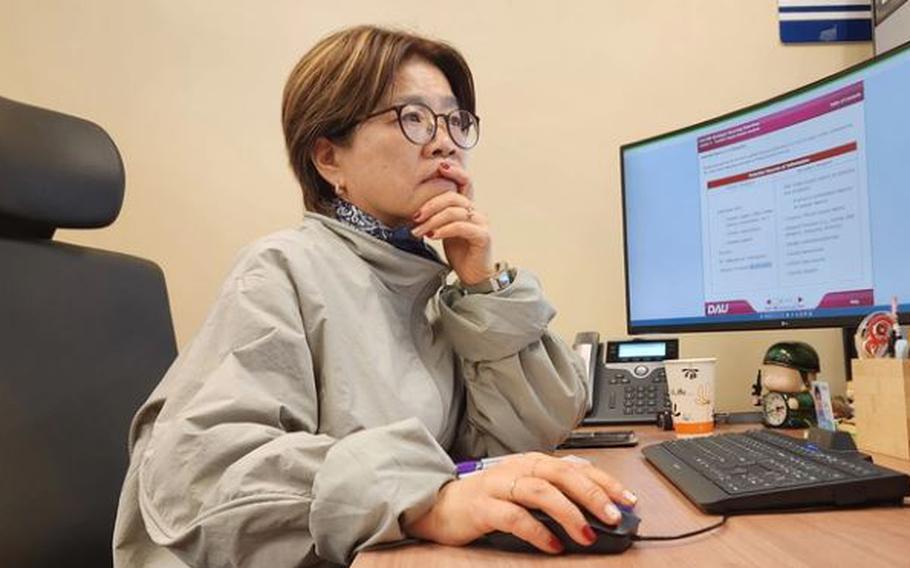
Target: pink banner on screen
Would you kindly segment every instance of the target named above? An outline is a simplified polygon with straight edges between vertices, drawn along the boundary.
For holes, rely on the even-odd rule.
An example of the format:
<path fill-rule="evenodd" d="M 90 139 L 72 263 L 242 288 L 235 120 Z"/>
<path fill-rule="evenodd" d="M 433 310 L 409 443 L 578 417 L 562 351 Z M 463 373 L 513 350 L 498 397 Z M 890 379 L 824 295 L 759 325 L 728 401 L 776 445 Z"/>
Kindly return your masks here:
<path fill-rule="evenodd" d="M 827 293 L 818 304 L 818 308 L 838 308 L 843 307 L 866 306 L 874 305 L 874 297 L 872 289 L 846 291 Z"/>
<path fill-rule="evenodd" d="M 864 100 L 864 87 L 862 82 L 857 82 L 820 97 L 790 108 L 745 123 L 703 136 L 698 138 L 698 151 L 703 152 L 715 149 L 767 134 L 848 106 Z"/>
<path fill-rule="evenodd" d="M 752 314 L 756 313 L 748 301 L 742 300 L 731 300 L 733 301 L 711 302 L 705 302 L 705 316 L 733 315 L 746 314 Z"/>

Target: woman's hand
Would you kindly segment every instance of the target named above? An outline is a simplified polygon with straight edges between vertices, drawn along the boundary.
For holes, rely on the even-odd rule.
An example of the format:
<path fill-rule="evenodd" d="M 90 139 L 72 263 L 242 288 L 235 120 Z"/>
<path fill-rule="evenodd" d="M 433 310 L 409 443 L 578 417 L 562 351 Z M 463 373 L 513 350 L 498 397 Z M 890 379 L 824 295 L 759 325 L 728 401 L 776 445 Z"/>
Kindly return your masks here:
<path fill-rule="evenodd" d="M 494 530 L 513 534 L 545 552 L 561 553 L 564 545 L 542 524 L 531 516 L 527 509 L 539 509 L 558 521 L 572 539 L 583 545 L 591 545 L 596 535 L 578 507 L 583 507 L 608 524 L 616 524 L 622 516 L 614 502 L 633 507 L 637 498 L 617 481 L 591 464 L 566 461 L 539 453 L 528 453 L 505 460 L 490 469 L 448 483 L 440 490 L 435 506 L 423 516 L 403 528 L 411 536 L 448 545 L 464 545 Z"/>
<path fill-rule="evenodd" d="M 473 187 L 467 172 L 456 162 L 447 161 L 440 164 L 438 173 L 456 184 L 457 192 L 449 192 L 436 196 L 422 205 L 414 217 L 415 226 L 412 232 L 415 236 L 442 240 L 446 257 L 461 282 L 466 285 L 473 285 L 492 276 L 495 271 L 492 259 L 492 242 L 487 217 L 475 209 L 473 203 Z"/>

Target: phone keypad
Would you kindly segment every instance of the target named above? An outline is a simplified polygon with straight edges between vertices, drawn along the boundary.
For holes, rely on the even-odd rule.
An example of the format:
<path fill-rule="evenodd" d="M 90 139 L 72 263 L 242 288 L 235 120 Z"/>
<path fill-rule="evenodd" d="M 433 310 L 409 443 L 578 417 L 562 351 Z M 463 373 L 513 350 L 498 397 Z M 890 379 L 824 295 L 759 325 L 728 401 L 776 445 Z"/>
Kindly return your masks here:
<path fill-rule="evenodd" d="M 599 368 L 598 380 L 596 384 L 592 411 L 583 423 L 588 424 L 617 424 L 656 421 L 657 413 L 670 408 L 665 370 L 662 365 L 649 365 L 643 370 L 639 363 L 626 364 L 621 368 L 604 366 Z"/>
<path fill-rule="evenodd" d="M 659 390 L 655 384 L 646 385 L 627 386 L 624 390 L 623 405 L 623 411 L 625 415 L 631 415 L 652 414 L 670 407 L 669 398 L 665 390 Z"/>
<path fill-rule="evenodd" d="M 664 369 L 658 369 L 653 374 L 651 380 L 645 383 L 638 381 L 633 385 L 627 375 L 617 373 L 609 380 L 609 384 L 622 385 L 622 405 L 624 415 L 631 416 L 655 413 L 670 408 L 669 397 L 666 388 L 659 388 L 659 384 L 667 382 Z M 610 396 L 611 408 L 615 407 L 616 397 Z"/>

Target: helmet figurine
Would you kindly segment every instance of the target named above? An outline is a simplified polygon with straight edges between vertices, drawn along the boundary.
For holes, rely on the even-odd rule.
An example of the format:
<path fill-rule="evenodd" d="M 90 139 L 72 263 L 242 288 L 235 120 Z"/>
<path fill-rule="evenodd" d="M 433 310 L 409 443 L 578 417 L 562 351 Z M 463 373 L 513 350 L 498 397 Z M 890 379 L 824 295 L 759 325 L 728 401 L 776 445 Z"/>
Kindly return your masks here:
<path fill-rule="evenodd" d="M 803 342 L 789 341 L 775 343 L 766 352 L 753 389 L 753 400 L 757 406 L 762 406 L 763 420 L 766 425 L 774 427 L 806 427 L 815 422 L 813 398 L 808 394 L 809 385 L 815 380 L 820 370 L 819 358 L 816 352 L 809 344 Z"/>
<path fill-rule="evenodd" d="M 791 341 L 775 343 L 766 352 L 761 370 L 761 379 L 764 387 L 769 390 L 779 392 L 800 392 L 806 390 L 820 371 L 819 357 L 816 352 L 808 343 Z"/>

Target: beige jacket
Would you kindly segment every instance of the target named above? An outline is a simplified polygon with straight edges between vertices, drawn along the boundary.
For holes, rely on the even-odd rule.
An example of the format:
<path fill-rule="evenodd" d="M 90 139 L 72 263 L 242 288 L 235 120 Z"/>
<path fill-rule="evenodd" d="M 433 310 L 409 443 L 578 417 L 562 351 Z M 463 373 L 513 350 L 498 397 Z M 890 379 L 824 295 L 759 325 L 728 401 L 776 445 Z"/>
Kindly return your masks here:
<path fill-rule="evenodd" d="M 582 362 L 545 328 L 556 312 L 543 298 L 537 279 L 522 269 L 509 287 L 492 294 L 462 296 L 455 288 L 442 286 L 449 267 L 403 251 L 330 218 L 308 213 L 301 227 L 262 238 L 242 253 L 204 325 L 136 415 L 130 434 L 131 461 L 120 500 L 113 544 L 116 567 L 251 566 L 273 568 L 349 562 L 355 552 L 367 546 L 404 538 L 401 525 L 430 509 L 439 488 L 454 477 L 453 458 L 553 448 L 581 418 L 585 398 Z"/>

